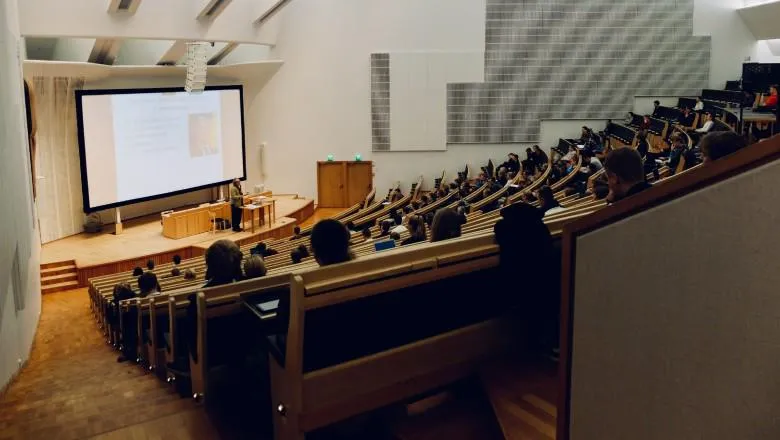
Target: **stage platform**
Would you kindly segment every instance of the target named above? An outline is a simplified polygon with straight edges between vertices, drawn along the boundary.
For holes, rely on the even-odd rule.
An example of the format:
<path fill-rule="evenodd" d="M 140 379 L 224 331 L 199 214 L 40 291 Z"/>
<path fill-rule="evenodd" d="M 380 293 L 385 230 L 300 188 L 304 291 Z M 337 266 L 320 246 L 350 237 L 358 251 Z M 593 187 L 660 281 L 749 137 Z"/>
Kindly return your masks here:
<path fill-rule="evenodd" d="M 178 253 L 183 259 L 201 256 L 212 242 L 222 239 L 229 239 L 243 245 L 272 238 L 279 238 L 292 235 L 294 226 L 305 221 L 314 214 L 314 201 L 290 196 L 273 195 L 276 200 L 276 221 L 271 225 L 256 226 L 254 234 L 248 229 L 242 232 L 218 231 L 214 234 L 206 233 L 180 239 L 172 239 L 162 236 L 162 227 L 159 214 L 147 216 L 123 222 L 123 234 L 113 235 L 113 226 L 104 227 L 104 232 L 93 234 L 83 233 L 42 245 L 41 258 L 42 266 L 64 261 L 74 261 L 78 271 L 79 285 L 84 286 L 89 278 L 133 269 L 137 266 L 143 266 L 147 260 L 152 259 L 158 264 L 170 262 L 172 257 Z"/>

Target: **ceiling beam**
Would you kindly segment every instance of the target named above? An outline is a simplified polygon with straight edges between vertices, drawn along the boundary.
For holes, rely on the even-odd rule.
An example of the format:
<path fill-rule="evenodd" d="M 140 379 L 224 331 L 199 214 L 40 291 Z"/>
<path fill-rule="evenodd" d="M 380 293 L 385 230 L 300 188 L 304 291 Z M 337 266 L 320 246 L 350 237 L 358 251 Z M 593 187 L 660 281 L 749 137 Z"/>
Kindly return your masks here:
<path fill-rule="evenodd" d="M 95 42 L 89 56 L 88 62 L 93 63 L 109 65 L 113 65 L 116 59 L 122 40 L 110 38 L 97 38 Z"/>
<path fill-rule="evenodd" d="M 201 0 L 203 3 L 196 18 L 198 20 L 204 21 L 213 20 L 222 13 L 225 9 L 233 0 Z"/>
<path fill-rule="evenodd" d="M 175 65 L 180 59 L 186 55 L 187 47 L 187 42 L 183 40 L 176 40 L 170 47 L 159 59 L 156 64 L 159 65 Z"/>
<path fill-rule="evenodd" d="M 110 0 L 107 13 L 118 13 L 131 15 L 135 13 L 139 6 L 142 0 Z"/>
<path fill-rule="evenodd" d="M 226 45 L 221 49 L 211 56 L 207 63 L 209 65 L 216 65 L 220 62 L 229 54 L 238 47 L 238 43 L 231 42 Z"/>
<path fill-rule="evenodd" d="M 259 26 L 265 23 L 275 16 L 279 12 L 288 4 L 292 1 L 290 0 L 275 0 L 254 22 L 254 26 Z"/>

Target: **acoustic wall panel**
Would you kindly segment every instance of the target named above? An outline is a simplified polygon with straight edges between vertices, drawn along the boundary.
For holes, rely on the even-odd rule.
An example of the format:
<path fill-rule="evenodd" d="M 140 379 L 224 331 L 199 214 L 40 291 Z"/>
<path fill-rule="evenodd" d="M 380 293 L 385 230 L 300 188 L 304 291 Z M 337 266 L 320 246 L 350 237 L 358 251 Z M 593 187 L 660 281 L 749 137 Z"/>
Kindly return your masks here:
<path fill-rule="evenodd" d="M 448 143 L 521 143 L 538 141 L 542 119 L 621 118 L 631 109 L 635 95 L 661 96 L 696 95 L 709 83 L 710 37 L 692 36 L 693 0 L 626 0 L 618 2 L 611 0 L 488 0 L 486 16 L 485 83 L 448 84 Z"/>
<path fill-rule="evenodd" d="M 386 53 L 371 54 L 370 64 L 371 88 L 372 147 L 373 151 L 386 151 L 390 150 L 390 55 Z"/>

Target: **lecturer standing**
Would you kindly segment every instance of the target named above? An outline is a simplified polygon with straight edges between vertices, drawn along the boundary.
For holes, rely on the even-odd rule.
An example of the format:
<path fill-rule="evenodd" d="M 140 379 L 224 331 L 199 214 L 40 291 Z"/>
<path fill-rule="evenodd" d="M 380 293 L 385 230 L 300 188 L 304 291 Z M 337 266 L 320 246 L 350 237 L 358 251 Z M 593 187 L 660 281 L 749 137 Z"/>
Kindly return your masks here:
<path fill-rule="evenodd" d="M 241 232 L 241 223 L 243 200 L 239 178 L 235 178 L 230 188 L 230 196 L 232 220 L 232 230 L 235 232 Z"/>

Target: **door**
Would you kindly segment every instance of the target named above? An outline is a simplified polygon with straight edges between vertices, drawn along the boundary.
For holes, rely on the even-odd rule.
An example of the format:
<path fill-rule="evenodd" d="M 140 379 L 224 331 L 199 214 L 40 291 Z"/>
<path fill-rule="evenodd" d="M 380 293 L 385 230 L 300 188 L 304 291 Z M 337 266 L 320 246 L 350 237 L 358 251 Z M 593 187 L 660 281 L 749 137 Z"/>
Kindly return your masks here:
<path fill-rule="evenodd" d="M 372 162 L 351 162 L 347 164 L 347 178 L 348 186 L 346 207 L 350 207 L 358 203 L 362 202 L 372 189 L 373 177 Z"/>
<path fill-rule="evenodd" d="M 338 208 L 346 206 L 345 187 L 345 168 L 343 162 L 318 162 L 318 207 L 327 208 Z"/>

